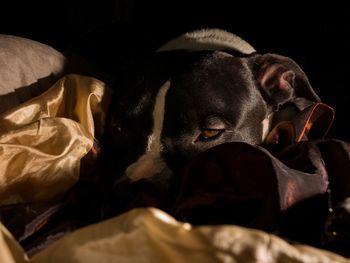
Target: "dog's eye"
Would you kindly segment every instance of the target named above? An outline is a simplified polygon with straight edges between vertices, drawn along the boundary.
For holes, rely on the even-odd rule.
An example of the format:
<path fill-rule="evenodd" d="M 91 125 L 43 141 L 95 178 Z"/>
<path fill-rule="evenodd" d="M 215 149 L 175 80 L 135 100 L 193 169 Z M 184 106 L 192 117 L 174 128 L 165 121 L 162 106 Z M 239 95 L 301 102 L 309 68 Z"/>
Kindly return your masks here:
<path fill-rule="evenodd" d="M 109 124 L 109 131 L 111 135 L 114 142 L 118 144 L 121 144 L 127 141 L 128 139 L 128 131 L 127 127 L 120 119 L 113 115 Z"/>
<path fill-rule="evenodd" d="M 199 127 L 200 133 L 195 141 L 207 141 L 214 140 L 220 137 L 221 134 L 225 131 L 227 127 L 227 122 L 226 124 L 225 119 L 219 116 L 211 114 L 202 119 L 200 123 L 199 122 Z"/>
<path fill-rule="evenodd" d="M 203 130 L 201 133 L 201 136 L 202 134 L 203 138 L 207 138 L 205 139 L 213 137 L 219 134 L 220 132 L 220 130 Z"/>
<path fill-rule="evenodd" d="M 222 129 L 204 129 L 201 131 L 200 138 L 198 139 L 203 139 L 205 140 L 212 139 L 220 135 L 224 130 Z"/>

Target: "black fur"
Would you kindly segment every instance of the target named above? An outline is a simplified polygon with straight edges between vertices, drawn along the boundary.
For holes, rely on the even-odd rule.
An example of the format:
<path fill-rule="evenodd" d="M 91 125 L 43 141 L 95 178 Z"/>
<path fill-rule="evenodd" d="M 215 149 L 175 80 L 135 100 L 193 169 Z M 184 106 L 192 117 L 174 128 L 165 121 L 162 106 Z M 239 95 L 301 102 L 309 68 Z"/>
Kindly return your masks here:
<path fill-rule="evenodd" d="M 159 155 L 175 174 L 180 171 L 187 161 L 205 150 L 223 143 L 235 141 L 240 141 L 252 144 L 262 144 L 262 122 L 272 111 L 276 111 L 275 117 L 278 118 L 278 111 L 290 103 L 302 98 L 306 101 L 315 101 L 320 100 L 311 87 L 306 76 L 293 60 L 282 56 L 271 54 L 262 55 L 256 54 L 235 57 L 225 51 L 199 51 L 195 52 L 179 51 L 169 51 L 156 53 L 144 60 L 128 73 L 118 87 L 119 92 L 114 99 L 112 112 L 106 132 L 109 149 L 110 164 L 115 172 L 112 178 L 117 179 L 123 175 L 127 167 L 136 161 L 145 151 L 148 137 L 152 131 L 153 123 L 152 115 L 155 99 L 161 86 L 169 79 L 171 84 L 165 99 L 165 111 L 163 129 L 161 133 L 162 150 Z M 203 137 L 201 133 L 204 129 L 213 130 L 219 130 L 218 134 L 210 138 Z M 154 175 L 154 180 L 162 186 L 162 175 Z"/>

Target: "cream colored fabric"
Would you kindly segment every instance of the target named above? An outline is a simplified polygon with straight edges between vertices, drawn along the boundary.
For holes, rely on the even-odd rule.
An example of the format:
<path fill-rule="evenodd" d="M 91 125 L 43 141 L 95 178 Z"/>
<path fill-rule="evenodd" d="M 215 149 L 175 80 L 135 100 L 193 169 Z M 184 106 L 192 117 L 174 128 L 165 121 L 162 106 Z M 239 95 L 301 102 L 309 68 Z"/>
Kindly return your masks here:
<path fill-rule="evenodd" d="M 135 209 L 118 217 L 80 229 L 65 237 L 25 262 L 34 263 L 52 263 L 56 262 L 75 263 L 105 263 L 109 262 L 128 263 L 176 263 L 191 263 L 195 262 L 206 263 L 214 263 L 218 262 L 225 263 L 272 263 L 276 262 L 287 263 L 326 263 L 349 262 L 349 260 L 329 252 L 301 245 L 294 246 L 277 237 L 260 231 L 248 229 L 236 226 L 210 226 L 192 227 L 188 224 L 179 222 L 160 210 L 152 208 Z M 17 258 L 20 263 L 25 257 L 22 250 L 8 249 L 1 253 L 9 258 Z M 8 237 L 1 247 L 18 247 L 14 239 Z M 2 226 L 0 236 L 8 235 Z"/>
<path fill-rule="evenodd" d="M 0 262 L 3 263 L 21 263 L 28 262 L 28 258 L 25 253 L 21 246 L 17 243 L 7 229 L 0 223 Z"/>
<path fill-rule="evenodd" d="M 225 49 L 238 51 L 243 54 L 252 54 L 256 50 L 247 42 L 236 35 L 221 29 L 215 28 L 207 28 L 205 29 L 197 30 L 183 34 L 176 38 L 171 40 L 163 45 L 157 50 L 158 52 L 176 50 L 225 50 Z"/>
<path fill-rule="evenodd" d="M 101 133 L 101 129 L 109 101 L 110 91 L 102 82 L 92 78 L 75 75 L 68 75 L 61 79 L 50 89 L 41 95 L 0 115 L 0 204 L 6 204 L 44 200 L 57 198 L 70 188 L 78 179 L 79 174 L 80 160 L 92 147 L 95 134 Z"/>
<path fill-rule="evenodd" d="M 0 113 L 1 113 L 42 93 L 52 86 L 62 75 L 65 69 L 67 62 L 65 57 L 59 52 L 51 47 L 33 40 L 11 35 L 4 35 L 0 34 Z"/>

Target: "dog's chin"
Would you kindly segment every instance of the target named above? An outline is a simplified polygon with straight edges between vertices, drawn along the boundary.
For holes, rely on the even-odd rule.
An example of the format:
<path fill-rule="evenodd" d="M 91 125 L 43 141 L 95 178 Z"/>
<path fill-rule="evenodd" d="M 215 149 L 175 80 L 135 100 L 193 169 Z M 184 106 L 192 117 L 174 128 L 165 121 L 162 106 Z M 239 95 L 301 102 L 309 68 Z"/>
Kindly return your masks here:
<path fill-rule="evenodd" d="M 125 176 L 132 182 L 138 181 L 142 179 L 153 180 L 161 175 L 166 179 L 172 174 L 172 172 L 167 165 L 161 156 L 156 152 L 149 152 L 139 157 L 137 161 L 128 166 L 125 171 Z"/>
<path fill-rule="evenodd" d="M 165 209 L 169 208 L 174 201 L 178 187 L 174 172 L 167 166 L 159 160 L 157 163 L 162 163 L 161 167 L 153 166 L 156 164 L 143 160 L 138 163 L 136 162 L 129 165 L 124 174 L 115 181 L 112 187 L 106 206 L 105 213 L 107 217 L 122 213 L 132 208 L 143 206 L 154 206 Z M 148 171 L 147 168 L 153 168 Z M 153 204 L 152 199 L 155 203 Z"/>
<path fill-rule="evenodd" d="M 170 191 L 174 175 L 174 170 L 170 169 L 165 160 L 161 157 L 159 153 L 149 152 L 139 157 L 137 161 L 129 165 L 126 169 L 123 178 L 132 183 L 136 183 L 142 181 L 146 182 L 152 185 L 161 196 L 166 195 L 166 193 Z"/>

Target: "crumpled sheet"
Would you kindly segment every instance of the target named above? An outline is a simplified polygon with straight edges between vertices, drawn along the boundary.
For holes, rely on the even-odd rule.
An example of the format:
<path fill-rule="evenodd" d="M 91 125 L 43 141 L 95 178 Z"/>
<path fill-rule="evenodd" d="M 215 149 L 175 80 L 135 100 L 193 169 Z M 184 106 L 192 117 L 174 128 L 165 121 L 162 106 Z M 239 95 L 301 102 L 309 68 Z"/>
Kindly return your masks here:
<path fill-rule="evenodd" d="M 76 75 L 67 75 L 58 81 L 54 86 L 44 93 L 0 115 L 0 205 L 58 199 L 71 187 L 76 183 L 79 177 L 80 161 L 92 148 L 95 136 L 101 134 L 110 96 L 110 91 L 103 82 L 93 78 Z"/>
<path fill-rule="evenodd" d="M 188 263 L 199 262 L 203 263 L 210 262 L 234 263 L 251 262 L 287 262 L 291 263 L 298 262 L 333 262 L 349 262 L 349 260 L 329 252 L 302 245 L 292 245 L 275 236 L 264 232 L 231 225 L 193 227 L 189 224 L 179 222 L 161 210 L 153 208 L 139 208 L 130 211 L 117 217 L 80 229 L 66 236 L 29 260 L 15 241 L 1 224 L 0 227 L 0 246 L 5 249 L 0 249 L 0 258 L 8 260 L 1 262 L 18 263 L 26 262 L 33 263 L 63 262 L 67 263 L 90 262 L 115 262 L 128 263 L 165 262 L 169 263 L 174 262 Z"/>

